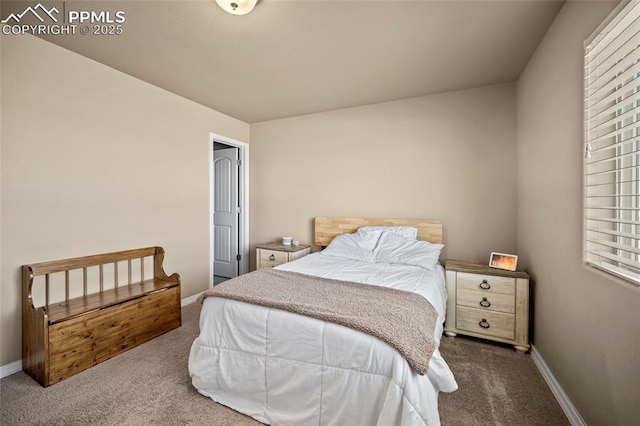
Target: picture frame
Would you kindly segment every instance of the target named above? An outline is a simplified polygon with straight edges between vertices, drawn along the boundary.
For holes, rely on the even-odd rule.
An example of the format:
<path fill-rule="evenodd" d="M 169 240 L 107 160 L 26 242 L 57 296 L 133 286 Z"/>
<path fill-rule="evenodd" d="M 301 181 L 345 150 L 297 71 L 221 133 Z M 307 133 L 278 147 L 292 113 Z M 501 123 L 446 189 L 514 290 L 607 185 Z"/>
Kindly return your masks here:
<path fill-rule="evenodd" d="M 493 268 L 506 270 L 511 271 L 515 271 L 517 266 L 517 262 L 518 258 L 517 255 L 507 254 L 506 253 L 492 252 L 489 262 L 489 266 Z"/>

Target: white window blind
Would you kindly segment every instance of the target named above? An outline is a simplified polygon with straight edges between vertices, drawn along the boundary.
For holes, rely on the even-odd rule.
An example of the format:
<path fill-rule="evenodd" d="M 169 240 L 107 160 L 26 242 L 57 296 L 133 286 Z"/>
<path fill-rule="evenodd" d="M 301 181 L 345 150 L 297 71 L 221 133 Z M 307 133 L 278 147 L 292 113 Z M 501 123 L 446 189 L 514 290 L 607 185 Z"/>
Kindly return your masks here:
<path fill-rule="evenodd" d="M 585 48 L 585 70 L 584 77 L 585 97 L 584 224 L 584 260 L 589 264 L 629 280 L 640 285 L 640 0 L 634 0 L 622 6 L 617 14 L 595 37 Z"/>

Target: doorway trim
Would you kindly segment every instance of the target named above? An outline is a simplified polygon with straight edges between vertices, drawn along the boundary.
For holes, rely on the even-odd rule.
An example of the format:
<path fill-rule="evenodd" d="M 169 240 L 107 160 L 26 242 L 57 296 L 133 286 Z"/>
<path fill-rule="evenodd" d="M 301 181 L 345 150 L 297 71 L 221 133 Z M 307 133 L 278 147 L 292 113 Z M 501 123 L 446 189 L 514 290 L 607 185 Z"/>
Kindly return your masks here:
<path fill-rule="evenodd" d="M 241 207 L 238 225 L 239 238 L 238 241 L 238 251 L 241 256 L 239 264 L 239 275 L 248 273 L 249 265 L 249 144 L 225 136 L 210 132 L 209 137 L 209 166 L 210 200 L 209 224 L 210 236 L 209 288 L 214 286 L 214 224 L 213 220 L 214 212 L 214 193 L 215 189 L 214 182 L 214 143 L 217 142 L 234 147 L 238 147 L 238 157 L 241 162 L 238 184 L 239 193 L 238 198 Z"/>

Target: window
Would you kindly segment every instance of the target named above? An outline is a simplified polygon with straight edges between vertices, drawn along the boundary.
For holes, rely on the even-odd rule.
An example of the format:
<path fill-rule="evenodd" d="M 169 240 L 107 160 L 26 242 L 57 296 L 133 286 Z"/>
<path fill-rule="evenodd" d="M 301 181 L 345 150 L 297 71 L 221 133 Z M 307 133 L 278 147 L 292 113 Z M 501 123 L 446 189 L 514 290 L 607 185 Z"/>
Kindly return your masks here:
<path fill-rule="evenodd" d="M 587 264 L 611 273 L 640 285 L 640 1 L 634 0 L 620 5 L 612 19 L 597 31 L 585 45 L 584 101 L 585 113 L 584 207 L 584 259 Z"/>

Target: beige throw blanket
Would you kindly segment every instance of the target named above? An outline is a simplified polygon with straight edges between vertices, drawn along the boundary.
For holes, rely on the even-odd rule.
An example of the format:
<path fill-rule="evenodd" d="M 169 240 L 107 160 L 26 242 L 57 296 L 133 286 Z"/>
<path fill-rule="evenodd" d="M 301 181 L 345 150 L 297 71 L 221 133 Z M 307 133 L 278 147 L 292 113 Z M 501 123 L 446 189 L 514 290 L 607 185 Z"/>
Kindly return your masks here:
<path fill-rule="evenodd" d="M 226 298 L 283 310 L 343 325 L 372 335 L 386 342 L 398 350 L 406 359 L 413 370 L 421 375 L 426 373 L 429 360 L 434 350 L 434 332 L 438 313 L 425 298 L 414 293 L 372 285 L 328 279 L 280 270 L 265 269 L 249 273 L 219 284 L 203 293 L 199 301 L 208 296 Z"/>

